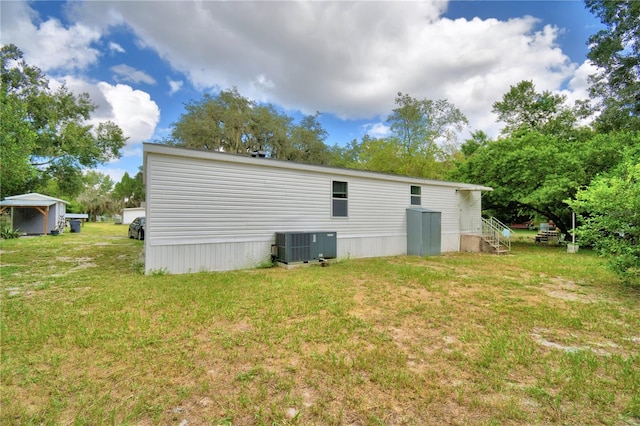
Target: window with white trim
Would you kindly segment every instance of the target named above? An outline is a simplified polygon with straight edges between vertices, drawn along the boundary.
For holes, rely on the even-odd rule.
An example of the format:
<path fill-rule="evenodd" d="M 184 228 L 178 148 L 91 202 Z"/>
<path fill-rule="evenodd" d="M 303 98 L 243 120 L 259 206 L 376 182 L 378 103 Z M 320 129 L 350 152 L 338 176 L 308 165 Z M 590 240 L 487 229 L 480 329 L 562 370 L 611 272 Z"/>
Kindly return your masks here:
<path fill-rule="evenodd" d="M 413 186 L 412 184 L 411 189 L 411 205 L 421 205 L 421 187 L 419 186 Z"/>
<path fill-rule="evenodd" d="M 341 181 L 332 181 L 332 217 L 348 217 L 348 183 Z"/>

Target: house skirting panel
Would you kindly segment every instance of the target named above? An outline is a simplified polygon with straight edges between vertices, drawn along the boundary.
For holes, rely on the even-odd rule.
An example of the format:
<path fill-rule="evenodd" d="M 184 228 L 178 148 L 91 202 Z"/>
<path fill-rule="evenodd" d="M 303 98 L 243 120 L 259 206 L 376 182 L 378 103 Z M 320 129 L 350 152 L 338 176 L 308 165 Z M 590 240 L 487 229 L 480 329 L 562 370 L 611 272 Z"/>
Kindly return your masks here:
<path fill-rule="evenodd" d="M 338 233 L 337 246 L 338 258 L 360 258 L 379 257 L 406 254 L 406 235 L 378 236 L 367 237 L 359 236 L 351 236 L 341 237 Z"/>
<path fill-rule="evenodd" d="M 147 274 L 158 272 L 165 272 L 173 274 L 193 273 L 209 271 L 222 271 L 254 268 L 262 262 L 270 260 L 271 243 L 263 241 L 253 242 L 218 243 L 186 244 L 160 245 L 154 245 L 147 241 L 145 261 L 145 270 Z"/>
<path fill-rule="evenodd" d="M 148 275 L 156 272 L 164 272 L 174 274 L 193 273 L 209 271 L 224 271 L 254 268 L 270 260 L 271 252 L 271 245 L 276 241 L 274 240 L 207 243 L 172 244 L 154 244 L 147 239 L 145 270 Z M 339 236 L 337 240 L 337 254 L 338 259 L 380 257 L 406 254 L 407 250 L 406 235 L 364 237 L 360 236 Z M 459 235 L 443 234 L 442 239 L 443 251 L 458 251 Z"/>

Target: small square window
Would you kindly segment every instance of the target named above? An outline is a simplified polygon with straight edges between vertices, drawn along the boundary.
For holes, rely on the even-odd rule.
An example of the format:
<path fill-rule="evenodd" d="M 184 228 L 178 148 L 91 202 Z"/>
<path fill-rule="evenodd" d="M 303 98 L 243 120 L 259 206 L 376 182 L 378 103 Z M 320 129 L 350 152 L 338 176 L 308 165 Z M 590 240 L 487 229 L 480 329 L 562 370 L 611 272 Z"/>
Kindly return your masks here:
<path fill-rule="evenodd" d="M 421 205 L 421 187 L 419 186 L 411 186 L 411 205 Z"/>

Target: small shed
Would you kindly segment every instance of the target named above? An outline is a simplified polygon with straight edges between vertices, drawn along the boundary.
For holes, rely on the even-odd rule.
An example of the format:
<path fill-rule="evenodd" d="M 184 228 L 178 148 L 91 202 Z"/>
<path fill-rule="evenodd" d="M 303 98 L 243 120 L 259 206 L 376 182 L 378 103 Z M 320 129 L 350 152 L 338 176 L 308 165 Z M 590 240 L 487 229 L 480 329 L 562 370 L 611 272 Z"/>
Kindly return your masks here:
<path fill-rule="evenodd" d="M 67 201 L 37 193 L 30 193 L 7 197 L 0 202 L 0 212 L 4 212 L 9 208 L 11 211 L 11 220 L 12 228 L 31 235 L 39 235 L 46 234 L 54 230 L 63 232 L 65 223 L 66 209 Z"/>
<path fill-rule="evenodd" d="M 129 224 L 138 217 L 146 217 L 146 209 L 145 205 L 140 207 L 130 208 L 124 208 L 122 211 L 122 224 Z"/>
<path fill-rule="evenodd" d="M 441 212 L 423 208 L 413 207 L 407 209 L 407 255 L 430 256 L 441 254 Z"/>

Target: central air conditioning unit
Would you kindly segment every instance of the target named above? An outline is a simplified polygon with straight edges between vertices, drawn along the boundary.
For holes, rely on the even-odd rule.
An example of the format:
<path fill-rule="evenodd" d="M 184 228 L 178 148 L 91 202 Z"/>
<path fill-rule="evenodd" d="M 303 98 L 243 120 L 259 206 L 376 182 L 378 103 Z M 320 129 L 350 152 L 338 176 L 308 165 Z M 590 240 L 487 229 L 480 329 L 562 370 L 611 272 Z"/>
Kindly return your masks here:
<path fill-rule="evenodd" d="M 275 256 L 276 260 L 283 263 L 306 262 L 333 258 L 337 257 L 337 251 L 336 232 L 280 232 L 276 233 Z"/>

